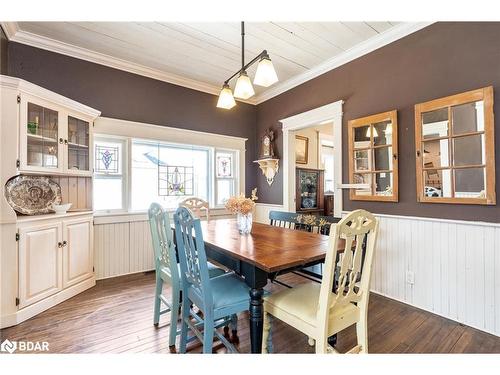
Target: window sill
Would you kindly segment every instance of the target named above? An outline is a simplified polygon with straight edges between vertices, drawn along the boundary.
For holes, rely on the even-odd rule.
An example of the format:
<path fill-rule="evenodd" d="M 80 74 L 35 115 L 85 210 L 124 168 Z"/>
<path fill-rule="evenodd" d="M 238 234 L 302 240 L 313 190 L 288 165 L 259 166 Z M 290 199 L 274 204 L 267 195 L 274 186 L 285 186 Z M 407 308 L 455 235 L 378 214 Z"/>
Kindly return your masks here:
<path fill-rule="evenodd" d="M 148 214 L 146 209 L 142 211 L 127 211 L 105 212 L 96 212 L 94 215 L 94 225 L 112 224 L 121 223 L 140 222 L 148 220 Z M 210 217 L 218 217 L 227 216 L 231 214 L 224 208 L 210 208 Z M 167 211 L 171 217 L 175 210 L 175 209 L 168 209 Z"/>

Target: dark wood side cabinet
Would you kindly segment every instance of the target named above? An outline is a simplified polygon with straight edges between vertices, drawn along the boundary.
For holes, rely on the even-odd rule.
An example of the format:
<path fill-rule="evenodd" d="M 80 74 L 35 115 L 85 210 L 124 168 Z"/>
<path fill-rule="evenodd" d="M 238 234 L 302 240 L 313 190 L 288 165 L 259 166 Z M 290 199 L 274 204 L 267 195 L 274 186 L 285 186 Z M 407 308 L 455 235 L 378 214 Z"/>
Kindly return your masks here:
<path fill-rule="evenodd" d="M 334 203 L 334 195 L 332 194 L 325 194 L 324 199 L 324 215 L 327 216 L 331 216 L 333 215 Z"/>
<path fill-rule="evenodd" d="M 324 170 L 305 168 L 296 168 L 296 212 L 301 213 L 316 214 L 323 215 L 324 211 Z"/>

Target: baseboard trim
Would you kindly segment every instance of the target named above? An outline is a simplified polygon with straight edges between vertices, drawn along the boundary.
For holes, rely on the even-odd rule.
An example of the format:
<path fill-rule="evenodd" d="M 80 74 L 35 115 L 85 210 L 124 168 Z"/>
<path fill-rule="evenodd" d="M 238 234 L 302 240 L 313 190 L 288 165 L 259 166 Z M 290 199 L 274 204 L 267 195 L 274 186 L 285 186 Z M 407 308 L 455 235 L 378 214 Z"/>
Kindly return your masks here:
<path fill-rule="evenodd" d="M 53 295 L 31 305 L 25 307 L 12 314 L 2 316 L 0 324 L 1 329 L 16 325 L 25 321 L 74 296 L 96 285 L 95 275 L 90 278 L 85 280 L 80 283 L 59 292 Z"/>

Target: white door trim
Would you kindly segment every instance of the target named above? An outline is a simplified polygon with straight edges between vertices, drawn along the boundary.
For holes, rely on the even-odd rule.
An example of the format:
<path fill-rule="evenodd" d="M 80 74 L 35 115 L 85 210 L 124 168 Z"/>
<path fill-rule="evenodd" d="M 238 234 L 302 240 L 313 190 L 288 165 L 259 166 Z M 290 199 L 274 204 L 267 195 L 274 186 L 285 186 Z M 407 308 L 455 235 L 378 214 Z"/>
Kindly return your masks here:
<path fill-rule="evenodd" d="M 295 211 L 295 169 L 294 146 L 294 138 L 291 132 L 300 129 L 326 121 L 333 120 L 334 158 L 334 163 L 335 169 L 334 174 L 335 184 L 334 207 L 334 217 L 341 217 L 342 213 L 342 190 L 337 186 L 342 180 L 342 119 L 343 113 L 342 111 L 343 99 L 281 120 L 282 125 L 283 135 L 283 202 L 284 210 L 290 212 Z"/>

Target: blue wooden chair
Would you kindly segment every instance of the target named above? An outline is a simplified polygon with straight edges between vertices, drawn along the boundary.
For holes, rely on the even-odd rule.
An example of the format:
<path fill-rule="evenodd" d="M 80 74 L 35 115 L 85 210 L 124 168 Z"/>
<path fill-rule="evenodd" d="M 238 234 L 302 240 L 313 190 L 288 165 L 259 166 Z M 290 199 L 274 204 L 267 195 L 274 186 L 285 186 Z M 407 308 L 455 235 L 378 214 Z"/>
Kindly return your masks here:
<path fill-rule="evenodd" d="M 179 207 L 174 215 L 174 219 L 178 251 L 181 270 L 181 282 L 183 294 L 180 352 L 184 354 L 186 350 L 188 327 L 203 344 L 203 353 L 211 353 L 214 335 L 222 342 L 230 352 L 237 352 L 236 348 L 220 333 L 215 329 L 230 320 L 232 327 L 236 332 L 237 314 L 249 309 L 249 289 L 245 283 L 233 273 L 228 273 L 211 279 L 209 275 L 203 237 L 199 219 L 194 218 L 191 212 L 184 207 Z M 199 316 L 189 305 L 196 305 L 203 313 L 203 317 Z M 203 333 L 197 328 L 203 324 Z"/>
<path fill-rule="evenodd" d="M 180 333 L 177 329 L 177 325 L 181 296 L 181 288 L 179 266 L 172 237 L 172 231 L 168 214 L 164 211 L 160 205 L 156 203 L 152 203 L 148 211 L 149 221 L 155 260 L 156 282 L 154 305 L 154 324 L 156 327 L 159 323 L 160 315 L 171 312 L 169 343 L 170 350 L 175 352 L 175 345 L 176 335 Z M 210 264 L 209 271 L 210 277 L 222 275 L 225 271 Z M 171 285 L 171 300 L 167 299 L 162 293 L 164 283 Z M 162 303 L 166 306 L 162 311 L 161 307 Z"/>

